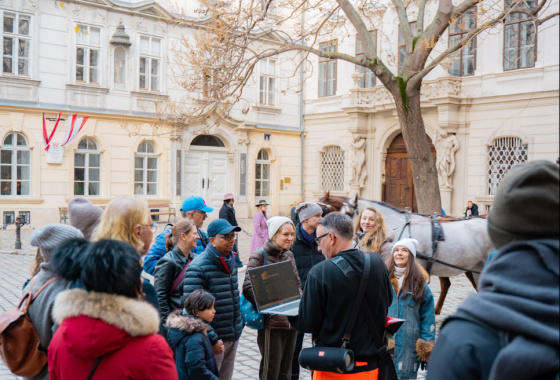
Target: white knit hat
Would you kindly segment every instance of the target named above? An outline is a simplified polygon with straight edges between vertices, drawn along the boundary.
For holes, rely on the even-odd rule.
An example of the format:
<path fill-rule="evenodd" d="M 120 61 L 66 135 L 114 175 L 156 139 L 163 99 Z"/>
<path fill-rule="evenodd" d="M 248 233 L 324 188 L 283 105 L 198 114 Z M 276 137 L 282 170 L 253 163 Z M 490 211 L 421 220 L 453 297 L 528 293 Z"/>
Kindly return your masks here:
<path fill-rule="evenodd" d="M 393 253 L 396 247 L 401 246 L 402 246 L 408 249 L 412 255 L 416 258 L 416 247 L 417 247 L 419 243 L 416 239 L 406 238 L 405 238 L 400 240 L 393 244 L 392 253 Z"/>
<path fill-rule="evenodd" d="M 293 225 L 293 223 L 291 219 L 287 217 L 281 216 L 274 216 L 267 220 L 268 233 L 269 239 L 272 239 L 273 237 L 277 232 L 281 226 L 288 222 Z"/>

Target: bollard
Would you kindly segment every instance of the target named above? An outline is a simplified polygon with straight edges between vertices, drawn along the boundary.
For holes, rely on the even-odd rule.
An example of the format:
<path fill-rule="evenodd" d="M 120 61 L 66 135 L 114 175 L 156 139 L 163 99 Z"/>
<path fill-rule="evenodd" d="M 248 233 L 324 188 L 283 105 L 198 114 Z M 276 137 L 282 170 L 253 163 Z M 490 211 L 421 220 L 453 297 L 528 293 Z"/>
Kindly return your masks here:
<path fill-rule="evenodd" d="M 20 216 L 18 216 L 17 215 L 15 224 L 16 226 L 16 235 L 15 248 L 16 250 L 20 250 L 21 248 L 21 231 L 20 233 L 21 227 L 25 224 L 22 220 Z"/>

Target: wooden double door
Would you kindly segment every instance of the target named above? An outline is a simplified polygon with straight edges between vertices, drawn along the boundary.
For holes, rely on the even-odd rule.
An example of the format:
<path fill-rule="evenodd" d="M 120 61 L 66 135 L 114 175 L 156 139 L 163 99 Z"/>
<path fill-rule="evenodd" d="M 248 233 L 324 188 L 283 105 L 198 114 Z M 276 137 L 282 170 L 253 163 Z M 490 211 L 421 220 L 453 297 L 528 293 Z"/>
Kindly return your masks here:
<path fill-rule="evenodd" d="M 413 177 L 409 160 L 402 134 L 398 134 L 393 140 L 387 151 L 385 171 L 385 185 L 383 191 L 383 201 L 400 209 L 410 208 L 413 212 L 417 212 L 417 206 L 413 181 Z M 432 154 L 436 157 L 436 151 L 430 139 L 428 137 Z"/>

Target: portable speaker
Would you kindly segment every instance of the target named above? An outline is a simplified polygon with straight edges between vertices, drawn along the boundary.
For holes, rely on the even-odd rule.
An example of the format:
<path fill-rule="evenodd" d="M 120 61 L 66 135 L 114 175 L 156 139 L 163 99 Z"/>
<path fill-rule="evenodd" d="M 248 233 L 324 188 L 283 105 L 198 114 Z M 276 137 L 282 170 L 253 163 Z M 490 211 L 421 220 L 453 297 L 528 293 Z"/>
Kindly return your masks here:
<path fill-rule="evenodd" d="M 323 371 L 339 373 L 347 373 L 353 370 L 355 364 L 353 351 L 348 349 L 331 347 L 312 347 L 308 348 L 302 349 L 299 356 L 300 365 L 312 371 Z"/>

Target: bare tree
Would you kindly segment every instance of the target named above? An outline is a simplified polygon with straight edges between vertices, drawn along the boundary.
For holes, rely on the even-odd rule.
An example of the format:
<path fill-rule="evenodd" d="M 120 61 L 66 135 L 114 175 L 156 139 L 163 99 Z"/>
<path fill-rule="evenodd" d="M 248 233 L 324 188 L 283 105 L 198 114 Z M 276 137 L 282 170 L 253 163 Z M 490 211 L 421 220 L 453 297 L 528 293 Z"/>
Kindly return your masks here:
<path fill-rule="evenodd" d="M 162 119 L 163 123 L 179 126 L 212 118 L 230 116 L 234 106 L 243 99 L 243 90 L 250 81 L 256 65 L 263 59 L 295 52 L 303 52 L 306 58 L 311 55 L 329 59 L 342 60 L 370 69 L 391 94 L 394 101 L 411 165 L 419 212 L 427 214 L 442 211 L 436 166 L 425 130 L 421 109 L 420 91 L 424 77 L 442 61 L 462 48 L 483 31 L 494 27 L 513 14 L 525 15 L 536 26 L 558 16 L 558 12 L 551 11 L 550 6 L 557 8 L 558 3 L 549 4 L 552 0 L 506 0 L 506 4 L 501 0 L 463 0 L 455 5 L 449 0 L 436 0 L 437 12 L 431 17 L 426 11 L 429 0 L 391 0 L 404 39 L 405 51 L 383 52 L 393 62 L 400 53 L 398 73 L 392 72 L 381 58 L 370 33 L 381 20 L 375 16 L 375 4 L 366 0 L 204 0 L 204 4 L 200 11 L 205 15 L 205 24 L 193 37 L 183 38 L 181 46 L 174 53 L 177 70 L 175 77 L 178 83 L 192 95 L 190 100 L 165 106 L 165 115 L 174 115 Z M 352 29 L 362 43 L 364 54 L 358 57 L 346 53 L 319 48 L 319 43 L 346 29 Z M 459 40 L 438 53 L 434 49 L 450 25 L 462 22 L 462 15 L 474 7 L 478 7 L 476 24 Z M 410 22 L 411 9 L 416 15 L 415 24 Z M 298 60 L 299 65 L 305 64 L 304 60 Z"/>

